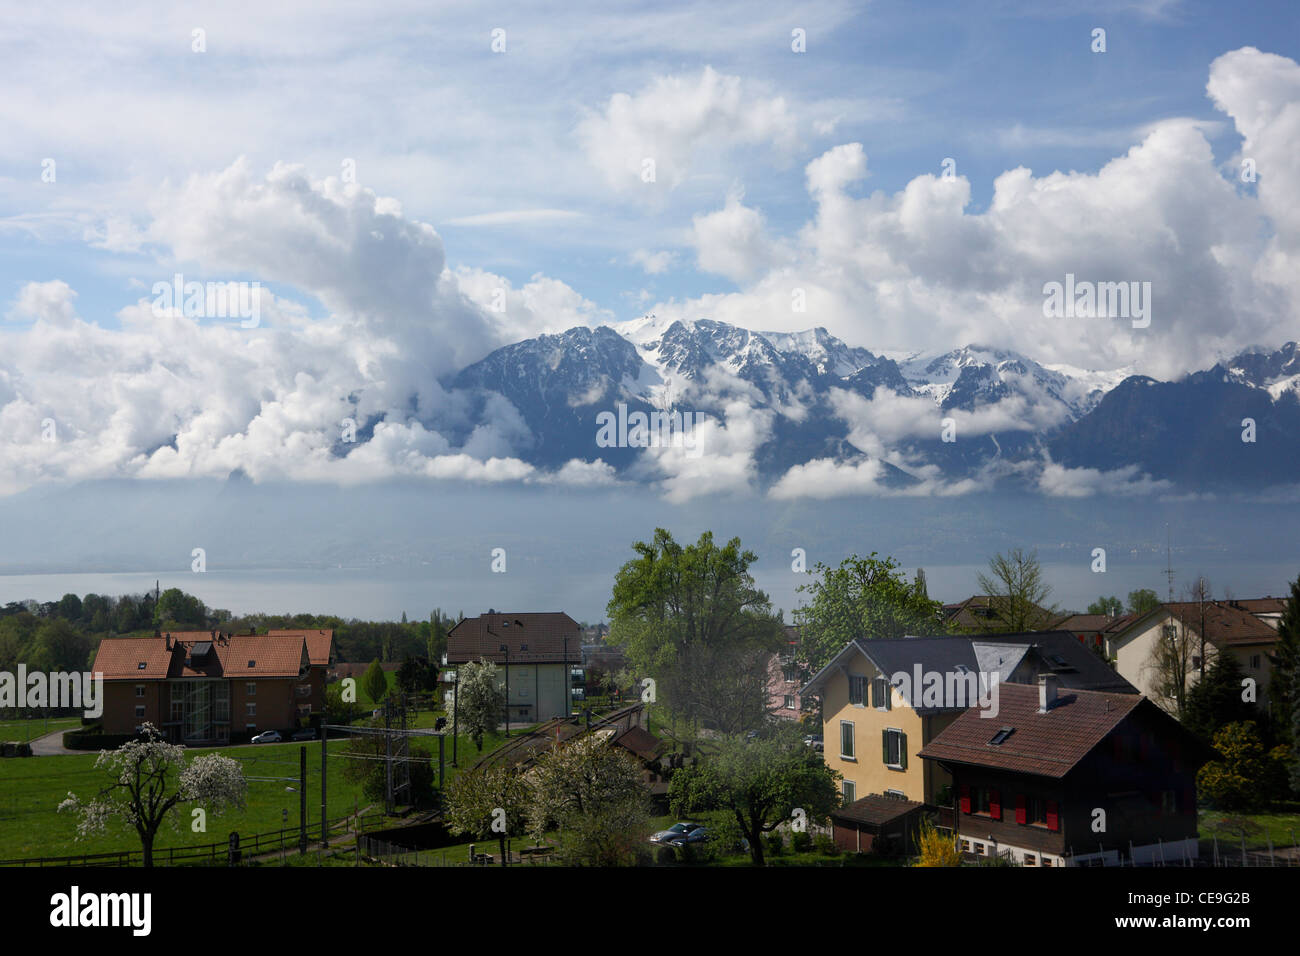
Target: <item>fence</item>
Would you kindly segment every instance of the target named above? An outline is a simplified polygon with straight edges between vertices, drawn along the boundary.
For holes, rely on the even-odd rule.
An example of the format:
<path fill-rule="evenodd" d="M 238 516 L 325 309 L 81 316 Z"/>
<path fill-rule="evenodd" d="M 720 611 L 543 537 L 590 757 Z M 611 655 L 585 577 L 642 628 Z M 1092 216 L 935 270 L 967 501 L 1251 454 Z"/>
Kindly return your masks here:
<path fill-rule="evenodd" d="M 143 850 L 125 850 L 112 852 L 52 857 L 0 860 L 0 867 L 55 866 L 121 867 L 143 864 Z M 223 864 L 227 861 L 230 845 L 228 841 L 209 844 L 155 849 L 152 856 L 154 865 L 194 864 L 199 863 Z M 242 857 L 298 847 L 301 832 L 295 827 L 240 838 L 239 849 Z M 345 835 L 355 828 L 359 829 L 370 814 L 348 815 L 326 823 L 326 837 Z M 321 841 L 321 828 L 318 824 L 306 828 L 308 842 Z"/>
<path fill-rule="evenodd" d="M 496 855 L 499 851 L 495 841 L 482 843 L 482 848 L 491 852 L 477 853 L 472 861 L 462 847 L 451 852 L 447 849 L 420 849 L 408 847 L 364 835 L 359 836 L 360 854 L 382 864 L 392 866 L 419 866 L 424 867 L 501 865 Z M 555 862 L 553 853 L 540 853 L 526 847 L 523 852 L 511 849 L 506 865 L 517 866 L 551 865 Z"/>

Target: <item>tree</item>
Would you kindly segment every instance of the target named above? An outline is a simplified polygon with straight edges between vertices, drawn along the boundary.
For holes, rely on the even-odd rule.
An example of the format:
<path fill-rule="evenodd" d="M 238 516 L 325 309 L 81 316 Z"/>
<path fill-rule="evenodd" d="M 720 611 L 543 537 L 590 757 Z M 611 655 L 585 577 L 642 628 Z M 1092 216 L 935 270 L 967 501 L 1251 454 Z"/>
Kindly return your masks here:
<path fill-rule="evenodd" d="M 1047 628 L 1060 614 L 1055 604 L 1049 606 L 1045 604 L 1053 589 L 1045 580 L 1035 552 L 1026 553 L 1020 548 L 1015 548 L 1004 554 L 999 553 L 989 560 L 989 574 L 980 573 L 977 578 L 980 590 L 990 598 L 990 617 L 980 622 L 981 629 L 987 631 L 1027 632 Z"/>
<path fill-rule="evenodd" d="M 382 667 L 380 661 L 376 657 L 369 666 L 362 679 L 362 688 L 373 703 L 377 705 L 383 702 L 388 695 L 388 683 L 387 676 Z"/>
<path fill-rule="evenodd" d="M 543 752 L 527 775 L 530 791 L 529 828 L 538 840 L 550 828 L 559 828 L 562 860 L 570 865 L 620 866 L 633 864 L 637 850 L 643 846 L 645 830 L 651 810 L 639 763 L 633 756 L 600 737 L 589 735 Z"/>
<path fill-rule="evenodd" d="M 1123 612 L 1123 606 L 1119 598 L 1114 596 L 1103 596 L 1087 606 L 1086 613 L 1093 615 L 1102 615 L 1108 617 L 1117 617 Z"/>
<path fill-rule="evenodd" d="M 1161 603 L 1156 593 L 1149 589 L 1139 589 L 1129 592 L 1127 599 L 1127 613 L 1132 614 L 1145 614 L 1157 608 Z"/>
<path fill-rule="evenodd" d="M 1243 672 L 1236 658 L 1230 652 L 1216 655 L 1204 678 L 1188 691 L 1182 713 L 1182 719 L 1185 726 L 1208 742 L 1212 741 L 1220 729 L 1228 724 L 1252 720 L 1254 706 L 1242 699 Z"/>
<path fill-rule="evenodd" d="M 737 537 L 718 548 L 710 532 L 704 532 L 695 545 L 678 545 L 667 530 L 656 529 L 653 541 L 634 543 L 638 558 L 626 562 L 617 574 L 608 610 L 611 618 L 610 643 L 623 647 L 636 672 L 656 680 L 656 694 L 673 712 L 694 723 L 731 733 L 763 722 L 766 694 L 751 680 L 755 656 L 774 653 L 783 645 L 783 631 L 766 593 L 756 588 L 748 568 L 758 556 L 743 549 Z"/>
<path fill-rule="evenodd" d="M 145 867 L 152 866 L 155 837 L 162 824 L 170 819 L 174 826 L 178 818 L 172 811 L 182 804 L 195 804 L 208 813 L 219 814 L 228 807 L 243 807 L 247 788 L 239 761 L 217 754 L 205 754 L 187 762 L 183 746 L 167 743 L 152 724 L 145 723 L 140 738 L 129 741 L 114 751 L 101 751 L 95 763 L 95 768 L 109 771 L 114 780 L 89 802 L 83 802 L 71 792 L 57 810 L 78 813 L 78 840 L 105 829 L 113 821 L 133 827 L 141 839 Z"/>
<path fill-rule="evenodd" d="M 165 630 L 190 629 L 201 629 L 207 626 L 207 615 L 205 605 L 197 598 L 188 594 L 177 588 L 171 588 L 162 592 L 153 611 L 154 627 Z"/>
<path fill-rule="evenodd" d="M 1151 675 L 1152 695 L 1153 702 L 1171 714 L 1181 717 L 1187 700 L 1188 676 L 1193 659 L 1198 652 L 1199 643 L 1193 631 L 1184 625 L 1180 619 L 1171 614 L 1161 629 L 1160 634 L 1153 647 L 1146 666 Z"/>
<path fill-rule="evenodd" d="M 525 831 L 529 791 L 523 777 L 512 768 L 498 767 L 464 771 L 456 775 L 448 785 L 446 797 L 447 809 L 445 820 L 450 832 L 457 835 L 469 835 L 480 841 L 495 837 L 499 841 L 501 864 L 506 864 L 506 841 L 508 837 L 522 835 Z"/>
<path fill-rule="evenodd" d="M 931 600 L 926 593 L 924 576 L 909 584 L 892 557 L 881 559 L 874 552 L 868 557 L 849 556 L 835 569 L 820 563 L 813 570 L 814 580 L 797 588 L 810 595 L 809 603 L 795 611 L 796 621 L 802 625 L 800 651 L 814 672 L 819 670 L 851 641 L 858 638 L 881 639 L 900 638 L 908 634 L 938 635 L 946 630 L 940 602 Z"/>
<path fill-rule="evenodd" d="M 674 814 L 684 815 L 705 810 L 728 810 L 747 840 L 753 865 L 764 866 L 762 836 L 793 818 L 795 809 L 801 809 L 810 823 L 823 823 L 842 801 L 836 785 L 840 775 L 824 763 L 821 756 L 803 744 L 798 726 L 784 725 L 757 739 L 734 736 L 721 739 L 715 754 L 701 758 L 699 763 L 677 770 L 670 781 L 669 798 Z"/>
<path fill-rule="evenodd" d="M 1266 753 L 1254 721 L 1227 724 L 1214 735 L 1214 747 L 1223 758 L 1203 765 L 1197 773 L 1197 788 L 1218 809 L 1229 811 L 1247 809 L 1261 805 L 1278 796 L 1277 783 L 1285 777 L 1285 748 L 1278 748 Z"/>
<path fill-rule="evenodd" d="M 961 863 L 961 856 L 955 837 L 940 832 L 930 818 L 925 815 L 920 824 L 917 836 L 917 842 L 919 850 L 919 858 L 916 867 L 959 867 Z"/>
<path fill-rule="evenodd" d="M 481 658 L 479 662 L 469 662 L 461 668 L 459 682 L 459 724 L 474 742 L 481 753 L 485 734 L 495 730 L 499 724 L 506 707 L 505 690 L 498 678 L 498 670 L 494 662 Z"/>
<path fill-rule="evenodd" d="M 1300 695 L 1296 689 L 1300 684 L 1300 576 L 1290 586 L 1290 594 L 1284 606 L 1277 630 L 1278 640 L 1274 655 L 1274 668 L 1269 689 L 1274 731 L 1278 739 L 1300 750 L 1300 734 L 1295 731 L 1296 722 L 1300 715 Z"/>

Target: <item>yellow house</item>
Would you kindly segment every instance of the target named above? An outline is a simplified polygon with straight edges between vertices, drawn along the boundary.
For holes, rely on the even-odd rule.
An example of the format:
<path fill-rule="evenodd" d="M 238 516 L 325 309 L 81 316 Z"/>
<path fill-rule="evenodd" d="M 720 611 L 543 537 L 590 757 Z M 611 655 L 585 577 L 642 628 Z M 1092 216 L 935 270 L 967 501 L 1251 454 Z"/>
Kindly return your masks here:
<path fill-rule="evenodd" d="M 804 686 L 800 694 L 820 696 L 822 706 L 824 761 L 843 776 L 842 791 L 846 804 L 875 793 L 938 805 L 949 805 L 950 775 L 934 762 L 920 759 L 919 751 L 969 707 L 983 707 L 996 722 L 997 686 L 1002 683 L 1034 683 L 1040 673 L 1056 673 L 1063 686 L 1133 693 L 1135 689 L 1067 632 L 1041 632 L 1024 634 L 905 638 L 897 640 L 854 640 Z"/>

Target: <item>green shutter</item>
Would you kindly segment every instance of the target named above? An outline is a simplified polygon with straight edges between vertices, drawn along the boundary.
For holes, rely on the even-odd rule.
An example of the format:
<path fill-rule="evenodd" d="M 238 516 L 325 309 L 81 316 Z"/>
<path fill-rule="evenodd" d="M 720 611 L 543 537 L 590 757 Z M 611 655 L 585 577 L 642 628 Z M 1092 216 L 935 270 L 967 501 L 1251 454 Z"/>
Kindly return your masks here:
<path fill-rule="evenodd" d="M 889 758 L 888 730 L 882 730 L 882 762 L 887 765 L 890 763 Z"/>
<path fill-rule="evenodd" d="M 907 747 L 907 737 L 905 733 L 899 732 L 900 766 L 906 771 L 908 758 Z"/>

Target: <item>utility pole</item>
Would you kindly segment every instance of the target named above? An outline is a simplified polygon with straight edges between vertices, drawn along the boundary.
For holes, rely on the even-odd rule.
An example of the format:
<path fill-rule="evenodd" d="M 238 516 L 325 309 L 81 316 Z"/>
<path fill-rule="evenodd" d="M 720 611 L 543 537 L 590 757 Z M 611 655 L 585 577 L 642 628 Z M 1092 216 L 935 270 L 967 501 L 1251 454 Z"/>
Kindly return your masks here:
<path fill-rule="evenodd" d="M 307 850 L 307 748 L 304 744 L 300 749 L 300 777 L 299 784 L 300 806 L 299 849 L 300 855 L 305 855 Z"/>
<path fill-rule="evenodd" d="M 321 803 L 320 807 L 321 817 L 321 840 L 322 846 L 328 846 L 327 813 L 327 741 L 328 731 L 326 721 L 322 720 L 320 725 L 321 741 Z"/>

